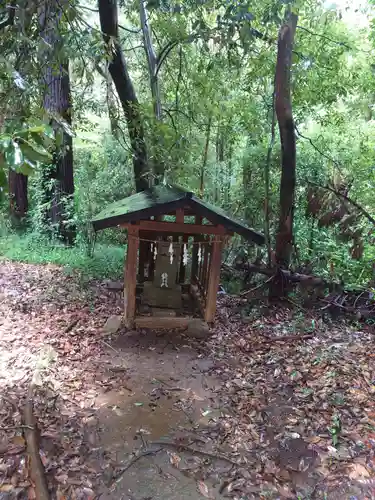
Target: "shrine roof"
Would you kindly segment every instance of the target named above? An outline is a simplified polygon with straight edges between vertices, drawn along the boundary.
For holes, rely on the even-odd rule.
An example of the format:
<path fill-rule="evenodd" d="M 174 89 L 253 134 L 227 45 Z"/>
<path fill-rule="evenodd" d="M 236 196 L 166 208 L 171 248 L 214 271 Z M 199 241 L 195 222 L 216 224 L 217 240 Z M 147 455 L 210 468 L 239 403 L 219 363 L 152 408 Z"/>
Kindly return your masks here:
<path fill-rule="evenodd" d="M 238 219 L 234 218 L 226 212 L 220 208 L 200 199 L 193 193 L 175 185 L 159 185 L 146 190 L 132 195 L 109 205 L 91 220 L 95 231 L 111 227 L 114 227 L 124 223 L 135 222 L 155 216 L 170 213 L 179 208 L 189 208 L 192 213 L 199 215 L 207 219 L 212 223 L 216 225 L 220 224 L 225 227 L 228 231 L 238 233 L 246 239 L 253 241 L 258 244 L 264 244 L 265 240 L 264 236 L 250 228 L 244 223 Z"/>

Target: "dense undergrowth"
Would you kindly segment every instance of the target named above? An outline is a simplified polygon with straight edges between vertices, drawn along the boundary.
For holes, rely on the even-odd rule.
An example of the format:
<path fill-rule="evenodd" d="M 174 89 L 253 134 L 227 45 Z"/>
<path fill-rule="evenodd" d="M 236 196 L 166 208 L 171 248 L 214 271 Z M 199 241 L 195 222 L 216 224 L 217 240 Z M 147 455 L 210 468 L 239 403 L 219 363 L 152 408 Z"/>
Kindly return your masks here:
<path fill-rule="evenodd" d="M 0 238 L 0 259 L 7 259 L 15 261 L 37 264 L 54 264 L 63 266 L 67 273 L 77 271 L 81 273 L 83 277 L 90 279 L 113 278 L 113 279 L 120 278 L 123 272 L 124 254 L 124 246 L 120 246 L 97 243 L 91 255 L 90 255 L 86 245 L 77 245 L 73 247 L 67 247 L 56 241 L 50 240 L 35 233 L 28 233 L 24 235 L 12 234 L 2 235 Z"/>

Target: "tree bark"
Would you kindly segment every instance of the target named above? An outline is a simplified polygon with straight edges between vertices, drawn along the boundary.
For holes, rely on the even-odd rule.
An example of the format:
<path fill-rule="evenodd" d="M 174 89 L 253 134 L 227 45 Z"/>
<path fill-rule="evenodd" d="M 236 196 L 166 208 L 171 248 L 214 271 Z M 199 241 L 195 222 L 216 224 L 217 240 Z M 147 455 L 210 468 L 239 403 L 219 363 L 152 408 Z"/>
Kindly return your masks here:
<path fill-rule="evenodd" d="M 9 169 L 9 186 L 10 218 L 12 223 L 15 227 L 19 227 L 22 223 L 22 219 L 27 215 L 28 207 L 28 177 L 20 173 L 15 172 L 13 169 Z"/>
<path fill-rule="evenodd" d="M 59 47 L 61 43 L 60 31 L 64 16 L 63 6 L 56 1 L 44 2 L 44 10 L 41 17 L 42 35 L 48 47 L 45 57 L 49 58 L 50 64 L 46 65 L 44 76 L 44 108 L 50 114 L 55 131 L 56 138 L 59 142 L 54 151 L 52 165 L 43 169 L 43 186 L 45 194 L 45 200 L 49 205 L 46 215 L 47 222 L 49 229 L 53 229 L 65 243 L 73 244 L 75 236 L 75 227 L 71 220 L 72 216 L 71 209 L 73 205 L 74 188 L 73 167 L 73 146 L 72 135 L 65 130 L 63 122 L 71 126 L 72 118 L 72 106 L 70 86 L 69 64 L 67 60 L 59 61 Z"/>
<path fill-rule="evenodd" d="M 128 70 L 127 66 L 120 43 L 118 33 L 118 13 L 116 0 L 98 0 L 100 23 L 104 41 L 107 47 L 109 61 L 108 68 L 117 91 L 125 116 L 133 154 L 133 165 L 136 188 L 137 192 L 147 189 L 149 185 L 149 173 L 143 123 L 138 101 Z"/>
<path fill-rule="evenodd" d="M 113 91 L 112 83 L 112 79 L 107 66 L 104 74 L 106 86 L 106 98 L 111 130 L 112 135 L 118 140 L 119 134 L 119 130 L 117 110 L 116 106 L 115 97 Z"/>
<path fill-rule="evenodd" d="M 150 86 L 156 123 L 161 123 L 163 119 L 158 70 L 158 59 L 156 55 L 152 41 L 151 30 L 146 7 L 145 0 L 140 0 L 140 19 L 143 38 L 143 43 L 148 66 L 150 82 Z M 153 171 L 155 183 L 159 183 L 164 178 L 165 166 L 163 159 L 163 136 L 160 129 L 153 134 L 153 149 L 152 153 L 153 163 Z"/>
<path fill-rule="evenodd" d="M 203 197 L 204 193 L 204 188 L 205 172 L 207 164 L 209 147 L 211 132 L 212 118 L 212 114 L 209 115 L 208 122 L 206 132 L 206 137 L 204 149 L 203 158 L 200 175 L 200 196 Z"/>
<path fill-rule="evenodd" d="M 271 131 L 271 135 L 269 144 L 267 152 L 267 155 L 264 173 L 265 192 L 264 213 L 265 237 L 266 241 L 267 251 L 267 261 L 268 267 L 271 267 L 271 258 L 272 254 L 271 250 L 270 229 L 270 168 L 273 148 L 275 140 L 275 127 L 276 123 L 275 110 L 275 87 L 272 96 L 272 108 Z"/>
<path fill-rule="evenodd" d="M 297 16 L 289 11 L 284 23 L 279 31 L 277 59 L 275 77 L 275 104 L 276 114 L 279 126 L 282 154 L 282 166 L 280 188 L 280 210 L 278 231 L 276 237 L 276 263 L 279 268 L 288 268 L 293 247 L 293 219 L 296 177 L 296 144 L 292 111 L 290 83 L 291 79 L 292 52 L 297 21 Z M 270 288 L 270 297 L 275 298 L 287 294 L 280 272 Z"/>
<path fill-rule="evenodd" d="M 162 111 L 158 75 L 156 72 L 157 68 L 157 57 L 152 43 L 151 30 L 149 23 L 147 10 L 146 9 L 144 0 L 140 0 L 140 17 L 145 51 L 149 70 L 151 94 L 153 99 L 154 113 L 157 120 L 161 120 L 162 116 Z"/>

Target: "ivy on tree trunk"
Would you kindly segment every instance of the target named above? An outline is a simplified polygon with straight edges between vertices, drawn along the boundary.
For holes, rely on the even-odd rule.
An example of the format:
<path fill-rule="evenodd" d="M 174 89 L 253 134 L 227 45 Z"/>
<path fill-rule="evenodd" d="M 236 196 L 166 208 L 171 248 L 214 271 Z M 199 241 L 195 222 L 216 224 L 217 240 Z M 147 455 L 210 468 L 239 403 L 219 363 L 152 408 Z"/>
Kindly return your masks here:
<path fill-rule="evenodd" d="M 18 227 L 21 223 L 23 218 L 26 216 L 28 209 L 28 177 L 9 168 L 9 185 L 10 217 L 13 224 Z"/>
<path fill-rule="evenodd" d="M 72 244 L 75 237 L 75 229 L 71 220 L 71 209 L 74 192 L 73 165 L 73 151 L 72 134 L 68 133 L 63 124 L 71 125 L 72 104 L 71 99 L 69 68 L 69 63 L 59 50 L 61 42 L 61 35 L 60 31 L 64 18 L 63 6 L 56 2 L 44 3 L 44 11 L 41 19 L 42 27 L 42 34 L 48 48 L 45 55 L 49 58 L 49 63 L 46 67 L 44 74 L 44 108 L 50 115 L 55 128 L 56 140 L 56 147 L 54 152 L 52 165 L 43 168 L 43 188 L 46 202 L 49 206 L 46 215 L 48 226 L 54 229 L 64 242 Z"/>

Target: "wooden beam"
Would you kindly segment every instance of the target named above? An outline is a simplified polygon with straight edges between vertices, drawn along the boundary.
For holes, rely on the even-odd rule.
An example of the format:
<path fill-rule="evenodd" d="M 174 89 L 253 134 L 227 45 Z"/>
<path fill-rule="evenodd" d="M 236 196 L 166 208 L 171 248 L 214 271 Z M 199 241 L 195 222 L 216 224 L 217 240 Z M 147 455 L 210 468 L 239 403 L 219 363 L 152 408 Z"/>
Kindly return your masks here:
<path fill-rule="evenodd" d="M 151 316 L 137 316 L 135 319 L 135 324 L 136 328 L 164 329 L 177 329 L 181 328 L 186 329 L 193 317 L 179 317 L 167 316 L 163 317 Z"/>
<path fill-rule="evenodd" d="M 223 243 L 220 239 L 215 239 L 212 244 L 212 248 L 210 266 L 209 279 L 206 298 L 205 320 L 209 323 L 214 321 L 216 310 L 217 295 L 220 279 L 221 255 Z"/>
<path fill-rule="evenodd" d="M 170 233 L 177 233 L 193 235 L 211 234 L 216 235 L 224 235 L 228 234 L 223 226 L 214 226 L 199 224 L 183 224 L 175 222 L 164 222 L 148 220 L 141 220 L 136 226 L 141 230 L 161 232 Z M 134 227 L 134 224 L 122 224 L 121 227 L 127 228 Z"/>
<path fill-rule="evenodd" d="M 139 230 L 137 226 L 128 227 L 128 237 L 127 254 L 124 277 L 124 319 L 127 327 L 131 327 L 133 326 L 136 309 L 136 288 L 137 266 L 137 260 L 139 244 Z"/>

